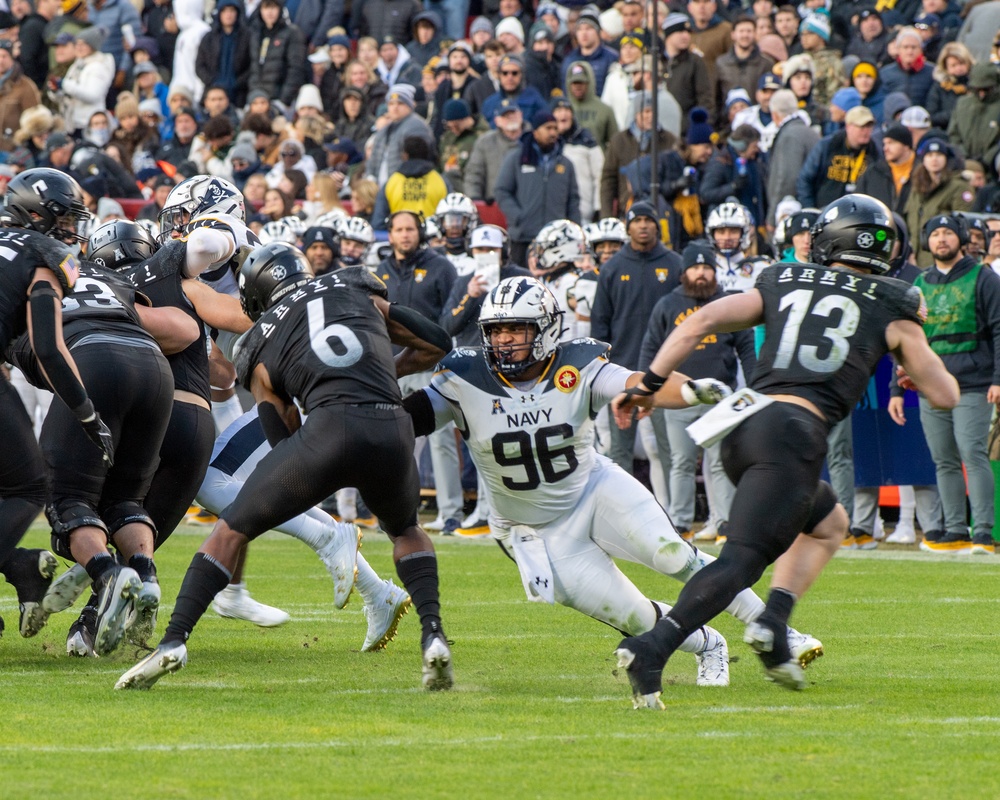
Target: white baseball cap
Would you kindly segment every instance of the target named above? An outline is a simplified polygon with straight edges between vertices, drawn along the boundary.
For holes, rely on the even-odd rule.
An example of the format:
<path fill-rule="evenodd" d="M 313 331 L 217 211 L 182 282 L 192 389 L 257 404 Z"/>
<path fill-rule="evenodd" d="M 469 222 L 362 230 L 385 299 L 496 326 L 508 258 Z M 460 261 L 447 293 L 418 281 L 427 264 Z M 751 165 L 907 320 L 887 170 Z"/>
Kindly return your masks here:
<path fill-rule="evenodd" d="M 901 124 L 908 128 L 929 129 L 932 124 L 929 112 L 924 108 L 920 106 L 912 106 L 904 110 L 900 118 Z"/>
<path fill-rule="evenodd" d="M 495 226 L 489 225 L 485 225 L 477 227 L 473 230 L 470 238 L 470 248 L 485 248 L 502 249 L 503 245 L 503 232 Z"/>

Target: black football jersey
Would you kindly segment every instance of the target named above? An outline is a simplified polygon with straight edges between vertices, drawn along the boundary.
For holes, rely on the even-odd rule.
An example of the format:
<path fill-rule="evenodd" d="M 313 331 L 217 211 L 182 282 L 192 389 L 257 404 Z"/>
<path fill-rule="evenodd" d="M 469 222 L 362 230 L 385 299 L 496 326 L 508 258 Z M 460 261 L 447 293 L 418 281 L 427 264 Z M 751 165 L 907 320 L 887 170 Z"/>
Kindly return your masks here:
<path fill-rule="evenodd" d="M 149 298 L 154 307 L 174 307 L 182 310 L 203 327 L 202 322 L 182 288 L 184 277 L 183 271 L 186 261 L 186 242 L 172 241 L 167 243 L 148 259 L 125 273 L 125 277 L 143 294 Z M 211 402 L 207 344 L 205 338 L 200 337 L 184 350 L 166 357 L 173 373 L 176 389 L 194 393 L 207 401 Z"/>
<path fill-rule="evenodd" d="M 134 338 L 153 339 L 142 327 L 135 304 L 151 304 L 146 297 L 139 295 L 134 287 L 120 276 L 94 263 L 83 262 L 79 269 L 79 276 L 72 293 L 62 299 L 63 336 L 67 344 L 71 346 L 83 336 L 95 332 L 112 335 L 119 333 Z"/>
<path fill-rule="evenodd" d="M 886 328 L 893 321 L 903 319 L 922 323 L 927 314 L 920 290 L 896 279 L 863 274 L 844 268 L 826 268 L 813 265 L 779 263 L 765 270 L 754 284 L 764 300 L 765 338 L 750 387 L 765 394 L 788 394 L 808 399 L 818 407 L 831 425 L 846 417 L 861 398 L 878 362 L 888 350 L 885 339 Z"/>
<path fill-rule="evenodd" d="M 401 403 L 390 342 L 384 318 L 371 299 L 371 294 L 385 291 L 380 281 L 362 268 L 352 268 L 322 275 L 285 297 L 265 313 L 240 341 L 234 361 L 241 382 L 249 389 L 252 372 L 258 363 L 265 365 L 276 393 L 299 401 L 306 413 L 319 406 L 337 404 Z"/>
<path fill-rule="evenodd" d="M 35 231 L 13 228 L 0 228 L 0 347 L 6 350 L 13 340 L 26 330 L 27 291 L 33 280 L 36 269 L 44 267 L 58 273 L 60 269 L 71 280 L 75 280 L 79 263 L 66 245 Z"/>

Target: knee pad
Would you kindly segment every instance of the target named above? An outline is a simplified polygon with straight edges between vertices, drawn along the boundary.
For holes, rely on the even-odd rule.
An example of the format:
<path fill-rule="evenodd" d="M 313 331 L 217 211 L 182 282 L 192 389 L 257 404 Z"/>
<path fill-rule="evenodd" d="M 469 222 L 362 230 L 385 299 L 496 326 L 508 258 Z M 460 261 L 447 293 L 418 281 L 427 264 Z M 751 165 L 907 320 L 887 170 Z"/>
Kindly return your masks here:
<path fill-rule="evenodd" d="M 405 534 L 406 530 L 411 527 L 418 527 L 418 521 L 417 514 L 414 512 L 409 518 L 399 523 L 393 525 L 390 521 L 379 518 L 379 523 L 391 538 L 396 538 Z"/>
<path fill-rule="evenodd" d="M 838 499 L 830 484 L 825 481 L 820 481 L 814 498 L 810 515 L 803 529 L 803 533 L 811 533 L 814 529 L 837 505 Z"/>
<path fill-rule="evenodd" d="M 124 526 L 133 523 L 143 523 L 151 529 L 155 538 L 157 531 L 155 524 L 142 505 L 134 501 L 125 501 L 103 509 L 102 515 L 107 524 L 107 529 L 112 537 Z"/>
<path fill-rule="evenodd" d="M 70 552 L 69 541 L 72 531 L 82 527 L 95 527 L 103 531 L 105 538 L 109 537 L 109 532 L 107 526 L 94 508 L 84 501 L 77 499 L 63 499 L 54 503 L 46 504 L 45 509 L 46 517 L 52 529 L 51 541 L 55 552 L 62 557 L 73 560 Z"/>

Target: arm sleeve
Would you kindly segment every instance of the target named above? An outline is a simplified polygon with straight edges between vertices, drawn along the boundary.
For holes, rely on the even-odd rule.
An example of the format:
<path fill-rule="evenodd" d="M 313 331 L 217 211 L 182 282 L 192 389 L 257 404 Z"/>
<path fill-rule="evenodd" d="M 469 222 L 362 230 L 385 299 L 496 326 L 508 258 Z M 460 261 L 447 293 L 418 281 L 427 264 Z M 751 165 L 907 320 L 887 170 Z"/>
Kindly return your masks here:
<path fill-rule="evenodd" d="M 754 327 L 735 333 L 736 343 L 736 351 L 743 369 L 744 375 L 748 384 L 752 381 L 757 362 L 754 333 Z"/>
<path fill-rule="evenodd" d="M 397 303 L 391 303 L 389 309 L 389 318 L 403 326 L 416 336 L 446 353 L 451 350 L 451 338 L 444 329 L 418 312 Z"/>
<path fill-rule="evenodd" d="M 291 434 L 284 422 L 281 418 L 273 404 L 269 402 L 263 402 L 258 405 L 258 417 L 268 441 L 272 448 L 276 447 L 280 442 L 290 437 Z"/>
<path fill-rule="evenodd" d="M 615 364 L 608 363 L 601 368 L 593 380 L 591 387 L 591 408 L 598 409 L 606 405 L 619 394 L 625 391 L 627 379 L 632 375 L 633 371 Z"/>
<path fill-rule="evenodd" d="M 186 277 L 196 277 L 211 267 L 229 259 L 235 253 L 236 247 L 234 237 L 221 230 L 210 228 L 197 228 L 189 234 L 186 240 L 186 260 L 184 272 Z"/>
<path fill-rule="evenodd" d="M 52 286 L 42 280 L 33 285 L 29 297 L 32 325 L 32 346 L 53 390 L 66 404 L 74 412 L 88 401 L 87 393 L 67 361 L 59 345 L 56 332 L 57 308 L 60 299 Z"/>
<path fill-rule="evenodd" d="M 427 435 L 450 422 L 458 419 L 452 404 L 431 386 L 408 395 L 403 401 L 403 407 L 412 416 L 415 436 Z"/>

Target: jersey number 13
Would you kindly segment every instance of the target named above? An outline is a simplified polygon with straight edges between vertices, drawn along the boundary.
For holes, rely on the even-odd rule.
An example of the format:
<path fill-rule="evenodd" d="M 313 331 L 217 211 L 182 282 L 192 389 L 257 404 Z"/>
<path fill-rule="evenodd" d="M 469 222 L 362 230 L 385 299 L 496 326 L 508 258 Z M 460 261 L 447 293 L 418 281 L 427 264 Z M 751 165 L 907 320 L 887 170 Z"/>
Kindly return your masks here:
<path fill-rule="evenodd" d="M 850 351 L 850 338 L 857 330 L 861 316 L 859 306 L 848 297 L 836 294 L 824 295 L 813 305 L 814 290 L 798 289 L 782 297 L 779 306 L 780 311 L 790 308 L 790 312 L 783 327 L 774 363 L 775 369 L 787 369 L 796 355 L 800 364 L 810 371 L 824 374 L 836 372 L 845 363 Z M 823 329 L 822 339 L 829 342 L 829 351 L 824 357 L 820 357 L 820 347 L 812 344 L 799 344 L 799 337 L 802 325 L 808 316 L 829 318 L 839 310 L 839 324 Z"/>

